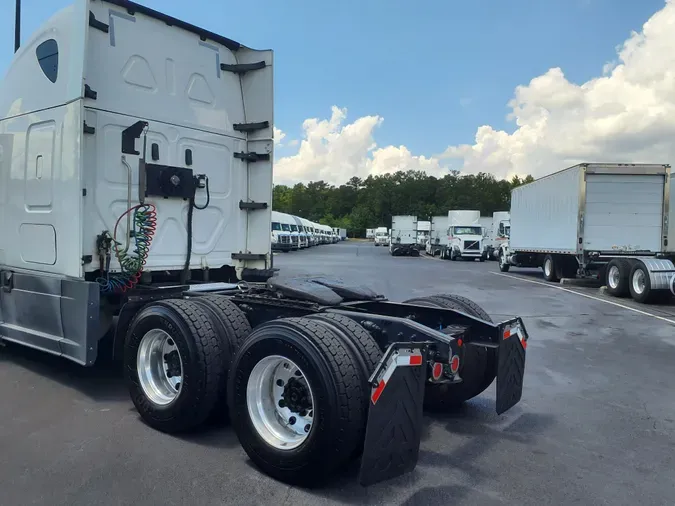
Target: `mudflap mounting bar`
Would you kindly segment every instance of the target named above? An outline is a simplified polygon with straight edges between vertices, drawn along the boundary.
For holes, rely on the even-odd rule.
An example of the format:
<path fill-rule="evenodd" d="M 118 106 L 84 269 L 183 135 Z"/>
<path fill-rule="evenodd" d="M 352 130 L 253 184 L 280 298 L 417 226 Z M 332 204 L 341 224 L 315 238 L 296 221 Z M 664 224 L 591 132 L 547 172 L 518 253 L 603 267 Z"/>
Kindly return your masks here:
<path fill-rule="evenodd" d="M 367 425 L 359 478 L 359 483 L 364 487 L 402 475 L 413 470 L 417 464 L 421 439 L 424 391 L 427 377 L 427 361 L 431 342 L 394 343 L 389 346 L 370 378 L 371 387 Z"/>

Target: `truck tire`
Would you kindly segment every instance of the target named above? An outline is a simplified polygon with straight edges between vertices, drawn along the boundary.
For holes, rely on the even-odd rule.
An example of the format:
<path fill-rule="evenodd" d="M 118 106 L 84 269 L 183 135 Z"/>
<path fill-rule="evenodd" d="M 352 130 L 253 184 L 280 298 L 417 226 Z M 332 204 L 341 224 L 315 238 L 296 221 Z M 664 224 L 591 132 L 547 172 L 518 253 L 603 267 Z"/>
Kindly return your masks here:
<path fill-rule="evenodd" d="M 430 411 L 442 412 L 455 409 L 466 401 L 474 397 L 484 390 L 483 386 L 485 382 L 488 359 L 486 349 L 473 346 L 466 346 L 460 372 L 463 382 L 450 384 L 427 383 L 425 389 L 424 408 Z M 459 302 L 436 296 L 429 296 L 410 299 L 404 302 L 430 307 L 445 308 L 468 313 L 467 307 Z"/>
<path fill-rule="evenodd" d="M 211 416 L 214 420 L 223 421 L 227 419 L 227 383 L 229 367 L 233 357 L 243 341 L 251 333 L 251 326 L 242 310 L 228 298 L 216 295 L 196 296 L 190 300 L 199 306 L 207 313 L 210 322 L 218 337 L 220 346 L 224 353 L 225 368 L 220 380 L 218 399 L 214 406 Z"/>
<path fill-rule="evenodd" d="M 467 313 L 483 320 L 493 323 L 491 317 L 477 304 L 470 299 L 456 294 L 442 294 L 435 297 L 456 302 L 464 306 Z M 474 395 L 478 395 L 490 386 L 496 377 L 497 357 L 497 352 L 495 349 L 485 348 L 487 356 L 487 363 L 483 382 L 479 388 L 479 392 Z"/>
<path fill-rule="evenodd" d="M 239 349 L 232 364 L 228 386 L 228 403 L 232 425 L 244 450 L 257 467 L 273 478 L 289 484 L 308 486 L 318 486 L 349 462 L 363 441 L 366 418 L 363 397 L 369 395 L 363 391 L 364 378 L 359 366 L 340 335 L 331 326 L 305 318 L 282 318 L 265 323 L 257 327 Z"/>
<path fill-rule="evenodd" d="M 641 261 L 636 261 L 632 267 L 628 279 L 628 284 L 630 295 L 636 302 L 643 303 L 650 303 L 657 299 L 660 291 L 651 289 L 651 282 L 648 269 L 646 267 Z"/>
<path fill-rule="evenodd" d="M 166 300 L 151 303 L 139 311 L 132 321 L 126 336 L 124 350 L 124 365 L 125 379 L 134 405 L 145 422 L 152 427 L 163 432 L 174 433 L 192 430 L 201 425 L 212 412 L 218 398 L 223 376 L 226 372 L 227 351 L 222 346 L 211 324 L 208 314 L 199 306 L 191 301 L 183 300 Z"/>
<path fill-rule="evenodd" d="M 559 272 L 557 264 L 558 264 L 557 260 L 555 256 L 550 254 L 546 254 L 542 267 L 544 274 L 545 280 L 552 282 L 557 282 L 561 279 L 558 276 Z"/>
<path fill-rule="evenodd" d="M 306 317 L 331 328 L 334 333 L 338 335 L 351 353 L 355 363 L 359 366 L 361 374 L 363 392 L 368 392 L 370 388 L 369 379 L 383 355 L 382 351 L 374 337 L 359 324 L 347 316 L 333 313 L 319 313 Z M 363 434 L 353 456 L 358 456 L 362 452 L 366 434 Z M 367 417 L 370 399 L 367 394 L 363 396 L 364 408 Z"/>
<path fill-rule="evenodd" d="M 499 267 L 501 272 L 508 272 L 510 268 L 510 264 L 508 262 L 508 255 L 505 254 L 505 252 L 500 250 L 500 254 L 498 258 L 499 262 Z"/>
<path fill-rule="evenodd" d="M 605 280 L 606 289 L 609 294 L 616 297 L 625 297 L 629 295 L 629 278 L 631 274 L 631 263 L 626 259 L 617 258 L 610 261 L 607 266 Z"/>

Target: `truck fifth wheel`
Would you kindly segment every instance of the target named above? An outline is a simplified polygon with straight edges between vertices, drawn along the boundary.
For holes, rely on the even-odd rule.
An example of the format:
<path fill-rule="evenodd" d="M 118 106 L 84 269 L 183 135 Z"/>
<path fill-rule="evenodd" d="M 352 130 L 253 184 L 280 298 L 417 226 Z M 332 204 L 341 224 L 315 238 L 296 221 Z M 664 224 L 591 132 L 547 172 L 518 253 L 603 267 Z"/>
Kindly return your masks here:
<path fill-rule="evenodd" d="M 38 29 L 17 52 L 0 90 L 0 222 L 0 340 L 26 345 L 89 367 L 106 354 L 108 341 L 113 358 L 121 359 L 131 399 L 144 421 L 161 432 L 174 433 L 197 429 L 211 417 L 228 414 L 240 442 L 254 463 L 269 475 L 289 483 L 320 484 L 353 459 L 361 458 L 360 483 L 368 485 L 411 471 L 418 459 L 423 407 L 443 410 L 481 394 L 496 378 L 496 412 L 503 413 L 521 400 L 528 333 L 519 317 L 496 324 L 473 302 L 452 293 L 395 303 L 365 288 L 326 278 L 285 278 L 272 268 L 271 233 L 273 90 L 273 52 L 252 50 L 232 40 L 132 2 L 120 0 L 77 0 Z"/>

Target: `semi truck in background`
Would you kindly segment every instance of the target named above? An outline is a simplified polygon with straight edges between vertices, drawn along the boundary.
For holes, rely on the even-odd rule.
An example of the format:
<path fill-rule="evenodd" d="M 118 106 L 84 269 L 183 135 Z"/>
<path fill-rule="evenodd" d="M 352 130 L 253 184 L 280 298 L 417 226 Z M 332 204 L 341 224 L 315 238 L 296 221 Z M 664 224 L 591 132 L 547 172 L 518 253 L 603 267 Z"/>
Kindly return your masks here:
<path fill-rule="evenodd" d="M 431 220 L 431 226 L 428 240 L 425 246 L 425 250 L 428 255 L 435 256 L 440 256 L 440 258 L 446 258 L 448 241 L 448 228 L 449 220 L 448 216 L 434 216 Z"/>
<path fill-rule="evenodd" d="M 670 187 L 671 167 L 666 164 L 634 164 L 582 163 L 544 177 L 533 182 L 513 189 L 511 194 L 510 239 L 500 247 L 500 270 L 505 273 L 512 267 L 542 267 L 545 280 L 558 282 L 561 278 L 594 277 L 605 283 L 607 293 L 619 297 L 631 296 L 637 302 L 650 302 L 664 295 L 675 294 L 675 200 Z"/>
<path fill-rule="evenodd" d="M 273 251 L 282 251 L 287 252 L 291 250 L 291 241 L 290 226 L 285 231 L 282 222 L 282 213 L 276 211 L 272 211 L 271 216 L 271 246 Z"/>
<path fill-rule="evenodd" d="M 291 214 L 291 218 L 295 221 L 295 229 L 298 233 L 299 241 L 299 248 L 302 249 L 307 248 L 310 246 L 308 233 L 305 230 L 301 220 L 298 216 L 292 215 Z M 294 232 L 294 227 L 291 227 L 291 231 Z"/>
<path fill-rule="evenodd" d="M 483 231 L 480 222 L 480 211 L 476 210 L 452 210 L 448 212 L 448 247 L 447 258 L 451 260 L 466 259 L 485 261 L 487 255 L 483 247 Z"/>
<path fill-rule="evenodd" d="M 430 234 L 431 228 L 431 221 L 417 221 L 417 243 L 420 248 L 424 248 L 426 245 Z"/>
<path fill-rule="evenodd" d="M 389 251 L 392 256 L 419 256 L 419 248 L 417 242 L 417 217 L 409 215 L 392 216 L 392 225 L 389 237 Z"/>
<path fill-rule="evenodd" d="M 383 246 L 389 244 L 389 229 L 386 227 L 379 227 L 374 230 L 374 246 Z"/>
<path fill-rule="evenodd" d="M 343 228 L 335 227 L 337 228 L 333 228 L 333 230 L 338 236 L 341 242 L 347 239 L 347 229 Z"/>
<path fill-rule="evenodd" d="M 375 231 L 377 230 L 373 228 L 370 228 L 366 229 L 366 239 L 374 240 L 375 236 Z"/>
<path fill-rule="evenodd" d="M 493 213 L 488 234 L 486 240 L 487 245 L 486 250 L 489 259 L 498 259 L 501 248 L 501 245 L 508 241 L 510 230 L 510 215 L 509 211 L 499 211 Z"/>
<path fill-rule="evenodd" d="M 279 216 L 281 221 L 282 226 L 282 230 L 289 232 L 291 239 L 291 250 L 295 251 L 296 250 L 300 249 L 300 243 L 299 234 L 296 223 L 292 216 L 286 213 L 279 212 Z"/>

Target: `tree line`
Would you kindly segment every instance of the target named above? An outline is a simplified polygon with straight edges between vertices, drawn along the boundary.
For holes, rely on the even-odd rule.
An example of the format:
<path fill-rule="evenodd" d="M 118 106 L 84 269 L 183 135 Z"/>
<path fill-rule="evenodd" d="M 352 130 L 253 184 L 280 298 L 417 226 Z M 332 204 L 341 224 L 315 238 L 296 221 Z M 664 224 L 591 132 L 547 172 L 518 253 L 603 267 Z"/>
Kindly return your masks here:
<path fill-rule="evenodd" d="M 522 179 L 516 176 L 510 180 L 498 180 L 492 174 L 460 175 L 459 171 L 454 171 L 439 179 L 424 172 L 411 170 L 375 176 L 370 176 L 365 179 L 354 177 L 338 187 L 322 181 L 299 183 L 293 186 L 275 185 L 273 192 L 273 208 L 278 211 L 303 217 L 309 220 L 334 227 L 347 228 L 349 237 L 365 237 L 366 229 L 381 226 L 391 227 L 392 215 L 415 215 L 420 220 L 427 220 L 434 216 L 445 215 L 452 209 L 479 209 L 482 215 L 491 216 L 493 212 L 508 210 L 510 205 L 510 192 L 514 187 L 533 181 L 532 175 Z"/>

